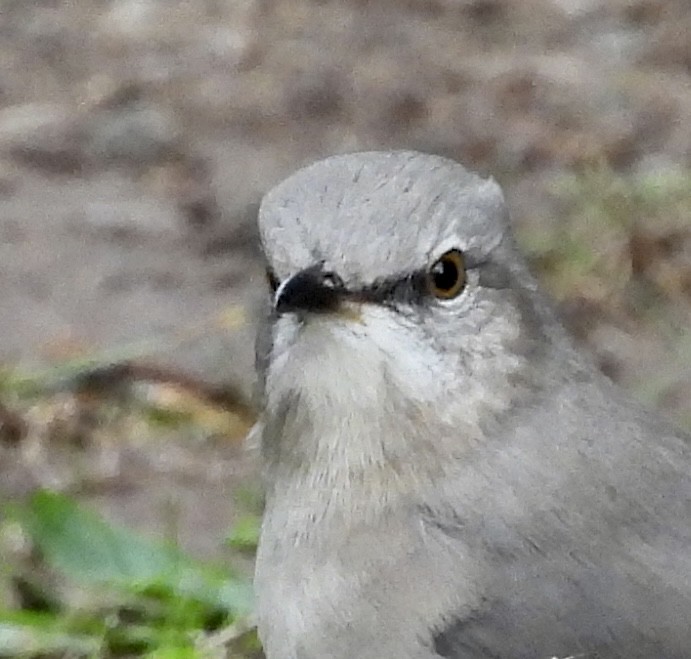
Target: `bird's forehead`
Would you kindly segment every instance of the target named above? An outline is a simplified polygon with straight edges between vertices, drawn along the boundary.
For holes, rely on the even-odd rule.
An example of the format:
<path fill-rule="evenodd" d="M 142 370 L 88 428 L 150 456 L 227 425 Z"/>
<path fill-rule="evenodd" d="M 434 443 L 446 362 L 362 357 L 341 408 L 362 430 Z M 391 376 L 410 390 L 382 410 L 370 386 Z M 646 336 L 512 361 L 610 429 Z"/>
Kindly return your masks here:
<path fill-rule="evenodd" d="M 265 196 L 259 212 L 260 235 L 267 258 L 280 278 L 320 262 L 337 272 L 348 283 L 365 284 L 377 279 L 419 269 L 442 252 L 454 247 L 479 253 L 492 250 L 506 230 L 506 212 L 501 190 L 493 180 L 485 180 L 447 159 L 411 152 L 370 152 L 333 157 L 302 169 L 278 185 Z"/>

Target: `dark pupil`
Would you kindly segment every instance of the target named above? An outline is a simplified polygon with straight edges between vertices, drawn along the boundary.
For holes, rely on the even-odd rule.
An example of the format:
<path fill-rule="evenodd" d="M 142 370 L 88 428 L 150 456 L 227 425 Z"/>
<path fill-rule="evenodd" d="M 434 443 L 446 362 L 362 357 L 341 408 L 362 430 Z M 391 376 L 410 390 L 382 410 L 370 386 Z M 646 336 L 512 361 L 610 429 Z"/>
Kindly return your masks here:
<path fill-rule="evenodd" d="M 434 284 L 437 289 L 444 291 L 452 289 L 455 285 L 458 279 L 458 270 L 455 264 L 449 259 L 441 259 L 433 266 L 432 273 Z"/>

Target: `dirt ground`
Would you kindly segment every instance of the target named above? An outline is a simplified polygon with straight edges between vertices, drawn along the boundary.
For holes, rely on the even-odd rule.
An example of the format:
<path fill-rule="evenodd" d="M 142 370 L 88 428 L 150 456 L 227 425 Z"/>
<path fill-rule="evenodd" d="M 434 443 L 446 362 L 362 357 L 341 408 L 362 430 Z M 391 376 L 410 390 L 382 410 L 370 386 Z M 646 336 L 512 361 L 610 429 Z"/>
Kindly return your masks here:
<path fill-rule="evenodd" d="M 95 0 L 3 0 L 0 11 L 0 361 L 9 367 L 34 371 L 78 355 L 141 357 L 214 385 L 231 383 L 247 396 L 252 392 L 253 326 L 265 290 L 253 221 L 262 192 L 301 164 L 332 153 L 385 147 L 412 148 L 449 155 L 499 180 L 505 189 L 518 233 L 575 332 L 613 377 L 683 421 L 691 417 L 691 217 L 681 214 L 670 229 L 646 226 L 645 216 L 623 242 L 600 241 L 598 223 L 590 227 L 593 249 L 607 262 L 625 263 L 627 277 L 673 270 L 669 285 L 659 304 L 643 308 L 625 300 L 626 285 L 608 275 L 560 288 L 553 276 L 555 267 L 536 246 L 536 231 L 553 231 L 571 211 L 556 191 L 566 176 L 593 171 L 630 180 L 687 176 L 691 162 L 691 7 L 688 0 Z M 183 543 L 198 552 L 213 552 L 236 510 L 232 497 L 242 483 L 252 486 L 254 470 L 236 441 L 193 440 L 178 431 L 146 442 L 129 435 L 93 449 L 40 442 L 40 460 L 30 438 L 0 447 L 0 493 L 12 497 L 38 484 L 62 487 L 74 482 L 74 451 L 88 454 L 109 476 L 83 493 L 112 517 L 144 529 L 165 531 L 164 509 L 173 500 Z"/>

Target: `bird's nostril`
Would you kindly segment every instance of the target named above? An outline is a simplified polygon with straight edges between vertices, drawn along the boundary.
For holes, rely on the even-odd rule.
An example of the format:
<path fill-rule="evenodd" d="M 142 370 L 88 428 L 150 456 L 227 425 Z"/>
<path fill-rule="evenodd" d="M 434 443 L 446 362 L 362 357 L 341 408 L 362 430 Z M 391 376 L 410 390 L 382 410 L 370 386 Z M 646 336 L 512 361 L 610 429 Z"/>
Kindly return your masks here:
<path fill-rule="evenodd" d="M 291 311 L 304 311 L 321 312 L 333 310 L 337 308 L 345 288 L 342 279 L 336 274 L 332 272 L 323 272 L 319 266 L 313 266 L 297 273 L 282 283 L 276 293 L 274 304 L 277 312 L 281 313 Z"/>
<path fill-rule="evenodd" d="M 322 274 L 323 280 L 323 285 L 333 289 L 344 289 L 344 283 L 342 279 L 339 275 L 334 272 L 326 272 Z"/>

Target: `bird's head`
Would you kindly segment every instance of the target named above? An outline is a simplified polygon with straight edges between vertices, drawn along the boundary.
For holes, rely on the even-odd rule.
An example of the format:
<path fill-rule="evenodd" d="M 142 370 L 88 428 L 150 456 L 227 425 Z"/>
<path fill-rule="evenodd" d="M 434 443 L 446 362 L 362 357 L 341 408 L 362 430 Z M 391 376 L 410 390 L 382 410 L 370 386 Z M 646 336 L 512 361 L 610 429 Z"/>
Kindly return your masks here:
<path fill-rule="evenodd" d="M 354 437 L 366 434 L 407 436 L 420 426 L 438 433 L 457 431 L 476 434 L 486 411 L 498 413 L 509 405 L 524 368 L 546 343 L 541 310 L 535 306 L 535 284 L 512 242 L 502 191 L 494 181 L 481 178 L 448 159 L 411 152 L 371 152 L 332 157 L 300 170 L 272 190 L 261 205 L 258 221 L 272 297 L 269 319 L 258 340 L 258 366 L 262 383 L 269 442 L 274 446 L 293 434 L 296 447 L 305 435 L 320 435 L 330 450 L 328 437 L 344 434 Z M 316 449 L 304 447 L 302 455 Z"/>

